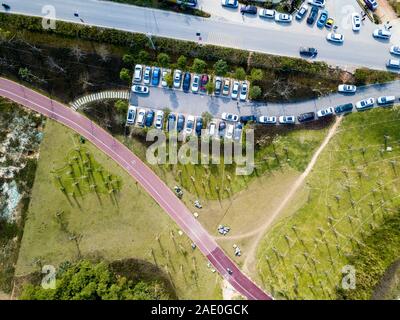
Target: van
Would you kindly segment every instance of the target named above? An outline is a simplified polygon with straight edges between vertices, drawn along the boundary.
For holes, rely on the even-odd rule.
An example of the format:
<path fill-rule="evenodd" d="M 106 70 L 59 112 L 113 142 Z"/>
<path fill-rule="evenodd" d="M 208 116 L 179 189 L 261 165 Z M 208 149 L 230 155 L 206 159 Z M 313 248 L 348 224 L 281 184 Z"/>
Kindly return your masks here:
<path fill-rule="evenodd" d="M 340 105 L 336 107 L 335 108 L 334 110 L 336 114 L 347 113 L 352 111 L 353 109 L 353 104 L 351 103 L 349 103 L 347 104 Z"/>
<path fill-rule="evenodd" d="M 142 65 L 139 65 L 139 64 L 135 66 L 134 73 L 134 81 L 137 82 L 141 82 L 142 80 L 142 69 L 143 69 Z"/>

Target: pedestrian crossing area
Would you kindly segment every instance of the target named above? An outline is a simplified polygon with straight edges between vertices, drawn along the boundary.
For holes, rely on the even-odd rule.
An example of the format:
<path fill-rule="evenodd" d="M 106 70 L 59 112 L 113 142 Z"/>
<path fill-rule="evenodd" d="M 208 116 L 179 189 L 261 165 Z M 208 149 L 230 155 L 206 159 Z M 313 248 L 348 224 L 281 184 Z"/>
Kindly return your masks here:
<path fill-rule="evenodd" d="M 115 90 L 111 90 L 107 91 L 104 91 L 83 96 L 73 101 L 70 105 L 72 109 L 77 110 L 81 107 L 85 105 L 96 101 L 100 101 L 108 99 L 122 99 L 129 100 L 129 95 L 130 95 L 129 91 Z"/>

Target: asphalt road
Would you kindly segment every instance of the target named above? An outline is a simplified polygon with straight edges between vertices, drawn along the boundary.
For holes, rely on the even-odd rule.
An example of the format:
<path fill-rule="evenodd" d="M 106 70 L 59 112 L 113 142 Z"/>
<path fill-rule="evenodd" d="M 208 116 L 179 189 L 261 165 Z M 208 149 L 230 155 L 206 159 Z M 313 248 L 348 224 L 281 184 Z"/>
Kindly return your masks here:
<path fill-rule="evenodd" d="M 263 291 L 245 275 L 239 269 L 221 249 L 213 239 L 178 198 L 174 194 L 164 182 L 132 152 L 103 129 L 84 116 L 64 105 L 23 86 L 4 78 L 0 78 L 0 95 L 10 99 L 30 109 L 40 113 L 65 125 L 86 138 L 115 161 L 137 181 L 169 215 L 192 240 L 209 260 L 215 268 L 236 290 L 249 299 L 269 300 L 273 298 Z M 227 267 L 233 271 L 231 276 L 227 271 Z"/>
<path fill-rule="evenodd" d="M 298 56 L 299 46 L 312 46 L 318 48 L 319 52 L 318 59 L 347 69 L 362 66 L 378 69 L 385 69 L 385 65 L 390 56 L 389 51 L 390 43 L 374 40 L 371 34 L 375 26 L 371 24 L 366 24 L 359 34 L 354 34 L 349 27 L 349 21 L 343 18 L 339 22 L 339 31 L 346 35 L 344 45 L 337 45 L 327 42 L 326 37 L 327 31 L 307 26 L 303 20 L 300 25 L 296 20 L 290 25 L 284 25 L 266 20 L 264 24 L 247 22 L 259 17 L 244 16 L 241 21 L 215 16 L 208 19 L 147 8 L 138 7 L 112 2 L 92 0 L 8 0 L 7 2 L 11 7 L 10 13 L 20 13 L 28 15 L 43 16 L 42 7 L 50 5 L 55 7 L 55 17 L 60 20 L 72 21 L 87 24 L 174 38 L 268 53 L 279 55 Z M 200 32 L 202 37 L 200 42 L 196 36 L 196 32 Z M 79 11 L 79 17 L 74 17 L 74 11 Z M 391 39 L 395 42 L 400 39 Z M 356 6 L 355 10 L 360 10 Z"/>

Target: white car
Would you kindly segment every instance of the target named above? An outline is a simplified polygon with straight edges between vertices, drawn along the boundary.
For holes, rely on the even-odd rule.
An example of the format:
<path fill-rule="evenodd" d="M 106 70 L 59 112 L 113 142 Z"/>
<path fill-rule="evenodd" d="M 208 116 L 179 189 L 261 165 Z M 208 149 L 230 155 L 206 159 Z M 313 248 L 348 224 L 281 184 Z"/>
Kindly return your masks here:
<path fill-rule="evenodd" d="M 358 88 L 354 85 L 342 84 L 338 86 L 338 92 L 343 93 L 355 93 L 357 89 Z"/>
<path fill-rule="evenodd" d="M 142 65 L 137 64 L 135 67 L 134 72 L 134 82 L 141 82 L 142 80 L 142 69 L 143 69 Z"/>
<path fill-rule="evenodd" d="M 134 93 L 141 94 L 148 94 L 149 92 L 149 87 L 144 85 L 134 85 L 132 86 L 132 90 Z"/>
<path fill-rule="evenodd" d="M 150 85 L 151 77 L 151 69 L 152 71 L 151 67 L 147 66 L 145 69 L 143 77 L 143 83 L 148 85 L 149 83 Z"/>
<path fill-rule="evenodd" d="M 295 116 L 280 116 L 279 119 L 279 123 L 282 124 L 295 124 Z"/>
<path fill-rule="evenodd" d="M 343 35 L 338 33 L 331 32 L 327 35 L 326 39 L 329 41 L 337 43 L 343 43 L 344 41 L 344 37 Z"/>
<path fill-rule="evenodd" d="M 200 76 L 198 75 L 194 75 L 192 84 L 191 89 L 193 93 L 197 93 L 199 90 L 200 80 Z"/>
<path fill-rule="evenodd" d="M 258 122 L 264 124 L 276 124 L 277 120 L 278 119 L 274 116 L 261 116 L 258 118 Z"/>
<path fill-rule="evenodd" d="M 265 18 L 273 19 L 275 16 L 275 12 L 276 14 L 275 10 L 271 9 L 261 9 L 259 12 L 259 16 Z"/>
<path fill-rule="evenodd" d="M 231 98 L 233 99 L 237 99 L 239 92 L 239 87 L 240 85 L 238 81 L 234 81 L 231 94 Z"/>
<path fill-rule="evenodd" d="M 359 13 L 352 13 L 351 17 L 352 23 L 352 27 L 353 31 L 359 31 L 361 28 L 361 17 Z"/>
<path fill-rule="evenodd" d="M 174 79 L 173 84 L 174 88 L 180 88 L 181 84 L 182 76 L 182 71 L 177 69 L 176 71 L 175 69 L 174 75 Z"/>
<path fill-rule="evenodd" d="M 383 29 L 375 29 L 373 33 L 373 37 L 386 40 L 390 39 L 391 35 L 391 32 L 389 30 Z"/>
<path fill-rule="evenodd" d="M 396 55 L 400 55 L 400 46 L 391 46 L 390 51 L 390 53 Z"/>
<path fill-rule="evenodd" d="M 334 110 L 333 107 L 330 107 L 326 109 L 322 109 L 317 112 L 318 119 L 319 118 L 330 116 L 334 114 Z"/>
<path fill-rule="evenodd" d="M 211 123 L 210 121 L 209 128 L 209 132 L 208 132 L 210 136 L 214 136 L 217 130 L 217 125 L 213 120 Z"/>
<path fill-rule="evenodd" d="M 185 131 L 186 134 L 190 134 L 194 131 L 193 130 L 195 123 L 195 117 L 191 115 L 187 117 L 187 119 Z"/>
<path fill-rule="evenodd" d="M 387 62 L 386 66 L 389 68 L 400 69 L 400 60 L 396 59 L 391 59 Z"/>
<path fill-rule="evenodd" d="M 276 22 L 289 23 L 292 21 L 292 16 L 290 14 L 280 13 L 276 13 L 275 16 L 275 20 Z"/>
<path fill-rule="evenodd" d="M 221 5 L 225 7 L 233 8 L 237 8 L 238 6 L 238 0 L 221 0 Z"/>
<path fill-rule="evenodd" d="M 245 101 L 247 97 L 248 85 L 246 81 L 243 81 L 242 84 L 240 92 L 240 96 L 239 97 L 241 101 Z"/>
<path fill-rule="evenodd" d="M 380 96 L 382 97 L 378 97 L 377 102 L 378 105 L 387 105 L 394 104 L 394 103 L 396 99 L 396 97 L 394 96 Z"/>
<path fill-rule="evenodd" d="M 230 139 L 232 139 L 234 131 L 234 125 L 232 124 L 228 124 L 226 130 L 225 134 L 225 138 Z"/>
<path fill-rule="evenodd" d="M 155 128 L 160 129 L 164 128 L 163 127 L 164 112 L 159 110 L 159 111 L 156 112 L 155 119 L 155 125 L 154 123 Z"/>
<path fill-rule="evenodd" d="M 239 116 L 238 115 L 224 112 L 223 114 L 222 112 L 221 118 L 224 120 L 228 121 L 237 122 L 239 120 Z"/>
<path fill-rule="evenodd" d="M 161 83 L 162 87 L 167 87 L 168 85 L 167 81 L 166 80 L 166 76 L 171 72 L 168 70 L 163 70 L 162 73 Z"/>
<path fill-rule="evenodd" d="M 356 105 L 355 104 L 357 110 L 363 110 L 367 109 L 372 108 L 375 102 L 375 99 L 373 98 L 369 98 L 357 102 Z"/>
<path fill-rule="evenodd" d="M 308 0 L 308 3 L 314 6 L 316 6 L 322 8 L 325 6 L 325 0 Z"/>
<path fill-rule="evenodd" d="M 128 109 L 127 115 L 127 119 L 126 123 L 131 125 L 134 124 L 136 115 L 136 111 L 137 111 L 135 106 L 130 105 Z"/>
<path fill-rule="evenodd" d="M 137 125 L 138 125 L 142 127 L 144 126 L 145 116 L 146 112 L 145 109 L 141 109 L 138 111 L 137 118 L 137 122 L 136 120 Z"/>

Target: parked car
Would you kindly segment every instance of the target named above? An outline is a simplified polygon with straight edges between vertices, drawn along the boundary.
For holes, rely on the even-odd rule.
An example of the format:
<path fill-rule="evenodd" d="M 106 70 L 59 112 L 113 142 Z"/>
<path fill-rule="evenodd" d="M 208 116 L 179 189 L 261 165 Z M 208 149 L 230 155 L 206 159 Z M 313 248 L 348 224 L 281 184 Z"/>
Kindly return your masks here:
<path fill-rule="evenodd" d="M 276 22 L 285 23 L 290 23 L 292 20 L 292 16 L 290 14 L 282 13 L 276 13 L 275 16 L 275 20 Z"/>
<path fill-rule="evenodd" d="M 317 113 L 317 117 L 319 118 L 331 116 L 334 114 L 334 109 L 331 107 L 328 108 L 319 110 Z"/>
<path fill-rule="evenodd" d="M 175 114 L 170 113 L 168 116 L 168 121 L 167 130 L 170 131 L 174 130 L 175 128 L 176 117 Z"/>
<path fill-rule="evenodd" d="M 234 130 L 234 126 L 235 128 L 234 124 L 228 124 L 226 129 L 225 136 L 226 139 L 232 139 Z"/>
<path fill-rule="evenodd" d="M 396 69 L 400 69 L 400 60 L 396 59 L 389 59 L 386 65 L 388 69 L 389 68 Z"/>
<path fill-rule="evenodd" d="M 322 28 L 324 27 L 328 18 L 328 11 L 326 10 L 322 10 L 319 18 L 317 22 L 317 27 Z"/>
<path fill-rule="evenodd" d="M 314 57 L 318 54 L 318 50 L 316 48 L 308 47 L 300 47 L 299 52 L 300 50 L 300 55 L 310 57 Z"/>
<path fill-rule="evenodd" d="M 154 125 L 156 129 L 161 129 L 163 128 L 164 112 L 160 110 L 156 112 L 155 119 L 155 123 Z"/>
<path fill-rule="evenodd" d="M 183 130 L 185 122 L 185 118 L 183 114 L 179 114 L 178 116 L 177 123 L 177 131 L 180 132 Z"/>
<path fill-rule="evenodd" d="M 375 0 L 364 0 L 364 2 L 369 9 L 373 11 L 375 11 L 377 9 L 378 5 L 377 1 Z"/>
<path fill-rule="evenodd" d="M 176 71 L 175 69 L 174 75 L 174 79 L 173 84 L 174 88 L 180 88 L 181 84 L 182 76 L 182 71 L 177 69 Z"/>
<path fill-rule="evenodd" d="M 221 0 L 221 5 L 225 7 L 234 8 L 238 8 L 238 0 Z"/>
<path fill-rule="evenodd" d="M 170 71 L 164 70 L 162 72 L 161 83 L 162 87 L 167 87 L 168 85 L 167 81 L 166 80 L 167 75 L 171 72 Z"/>
<path fill-rule="evenodd" d="M 150 84 L 151 78 L 151 71 L 152 71 L 151 67 L 147 66 L 145 69 L 143 77 L 143 83 L 147 85 Z"/>
<path fill-rule="evenodd" d="M 328 18 L 326 22 L 325 26 L 328 30 L 332 28 L 334 24 L 334 19 L 332 18 Z"/>
<path fill-rule="evenodd" d="M 327 36 L 327 40 L 332 42 L 339 43 L 343 43 L 344 41 L 344 37 L 343 35 L 338 33 L 330 32 Z"/>
<path fill-rule="evenodd" d="M 338 86 L 338 92 L 343 93 L 355 93 L 357 89 L 358 88 L 354 85 L 344 84 L 342 84 Z"/>
<path fill-rule="evenodd" d="M 274 19 L 276 11 L 272 9 L 260 9 L 259 14 L 260 17 L 271 19 Z"/>
<path fill-rule="evenodd" d="M 237 122 L 239 120 L 239 116 L 235 114 L 224 112 L 223 114 L 222 112 L 221 118 L 224 120 L 228 121 Z"/>
<path fill-rule="evenodd" d="M 310 121 L 315 119 L 315 113 L 313 112 L 308 112 L 306 113 L 300 114 L 297 118 L 300 123 L 303 122 Z"/>
<path fill-rule="evenodd" d="M 195 124 L 195 117 L 191 115 L 189 115 L 186 122 L 186 126 L 185 133 L 189 135 L 190 134 L 192 134 Z"/>
<path fill-rule="evenodd" d="M 137 114 L 137 125 L 143 127 L 144 125 L 145 117 L 146 113 L 145 109 L 140 109 Z"/>
<path fill-rule="evenodd" d="M 251 122 L 255 122 L 257 121 L 257 117 L 253 115 L 249 115 L 247 116 L 240 116 L 239 121 L 240 119 L 240 122 L 244 123 Z"/>
<path fill-rule="evenodd" d="M 176 0 L 176 4 L 181 5 L 185 5 L 189 7 L 194 8 L 197 6 L 197 0 Z"/>
<path fill-rule="evenodd" d="M 191 74 L 188 72 L 187 71 L 184 75 L 182 88 L 185 92 L 189 91 L 190 87 L 191 78 Z"/>
<path fill-rule="evenodd" d="M 297 19 L 295 20 L 301 21 L 305 16 L 308 11 L 308 6 L 304 4 L 303 4 L 298 11 L 295 17 Z"/>
<path fill-rule="evenodd" d="M 242 133 L 243 127 L 244 126 L 240 123 L 237 123 L 235 126 L 233 135 L 233 139 L 236 141 L 240 141 Z"/>
<path fill-rule="evenodd" d="M 354 12 L 351 16 L 352 24 L 352 30 L 355 31 L 359 31 L 361 28 L 361 17 L 359 13 Z"/>
<path fill-rule="evenodd" d="M 280 116 L 279 119 L 279 123 L 282 124 L 295 124 L 295 116 Z"/>
<path fill-rule="evenodd" d="M 222 86 L 222 79 L 220 77 L 216 77 L 215 82 L 214 92 L 216 95 L 220 95 Z"/>
<path fill-rule="evenodd" d="M 312 5 L 312 6 L 321 7 L 321 8 L 325 7 L 325 0 L 308 0 L 308 3 Z"/>
<path fill-rule="evenodd" d="M 363 110 L 371 108 L 374 106 L 375 100 L 374 98 L 367 98 L 369 99 L 364 99 L 360 101 L 357 102 L 356 105 L 355 104 L 357 110 Z"/>
<path fill-rule="evenodd" d="M 306 21 L 308 25 L 313 25 L 315 22 L 317 18 L 319 9 L 317 8 L 319 7 L 313 6 Z"/>
<path fill-rule="evenodd" d="M 147 111 L 145 118 L 145 126 L 147 127 L 151 127 L 153 123 L 154 119 L 154 116 L 155 114 L 153 110 L 148 110 L 150 111 Z"/>
<path fill-rule="evenodd" d="M 224 82 L 222 94 L 224 95 L 228 95 L 230 91 L 230 81 L 229 79 L 225 79 Z"/>
<path fill-rule="evenodd" d="M 233 99 L 237 99 L 239 92 L 239 87 L 240 85 L 238 81 L 234 81 L 232 90 L 231 94 L 231 98 Z"/>
<path fill-rule="evenodd" d="M 390 53 L 396 55 L 400 55 L 400 46 L 391 46 L 390 51 Z"/>
<path fill-rule="evenodd" d="M 257 7 L 253 5 L 245 5 L 240 8 L 240 12 L 243 14 L 253 14 L 253 15 L 257 14 Z"/>
<path fill-rule="evenodd" d="M 6 4 L 7 3 L 2 3 L 2 7 L 3 6 L 5 10 L 9 10 L 10 9 L 10 5 Z"/>
<path fill-rule="evenodd" d="M 258 122 L 262 124 L 276 124 L 277 122 L 277 118 L 274 116 L 261 116 L 258 118 Z"/>
<path fill-rule="evenodd" d="M 335 113 L 338 114 L 347 113 L 352 111 L 353 109 L 353 105 L 352 103 L 348 103 L 346 104 L 340 105 L 334 108 Z"/>
<path fill-rule="evenodd" d="M 199 91 L 200 77 L 199 75 L 194 75 L 191 89 L 193 93 L 197 93 Z"/>
<path fill-rule="evenodd" d="M 380 96 L 382 97 L 378 97 L 377 102 L 378 105 L 390 105 L 395 103 L 396 97 L 394 96 Z"/>
<path fill-rule="evenodd" d="M 209 125 L 209 132 L 208 132 L 210 136 L 214 136 L 216 132 L 216 123 L 213 121 L 211 121 Z"/>
<path fill-rule="evenodd" d="M 197 117 L 196 121 L 196 125 L 195 130 L 197 135 L 199 136 L 201 135 L 201 131 L 203 128 L 203 119 L 201 117 Z"/>
<path fill-rule="evenodd" d="M 136 111 L 137 111 L 135 106 L 131 106 L 131 104 L 128 109 L 127 115 L 127 119 L 126 123 L 131 125 L 135 123 Z"/>
<path fill-rule="evenodd" d="M 376 38 L 386 40 L 390 39 L 391 35 L 391 32 L 389 30 L 383 29 L 375 29 L 373 32 L 373 37 Z"/>
<path fill-rule="evenodd" d="M 246 81 L 243 81 L 241 87 L 239 99 L 242 101 L 245 101 L 247 99 L 248 85 Z"/>
<path fill-rule="evenodd" d="M 154 86 L 158 86 L 160 81 L 160 77 L 161 69 L 157 67 L 155 67 L 153 71 L 152 79 L 151 84 Z"/>
<path fill-rule="evenodd" d="M 218 127 L 219 136 L 222 137 L 225 135 L 226 123 L 225 121 L 220 121 Z"/>
<path fill-rule="evenodd" d="M 134 73 L 134 82 L 141 82 L 142 80 L 142 72 L 143 68 L 142 65 L 138 64 L 135 66 Z"/>
<path fill-rule="evenodd" d="M 143 85 L 134 85 L 132 86 L 132 90 L 134 93 L 141 94 L 148 94 L 149 92 L 149 88 L 147 86 Z"/>
<path fill-rule="evenodd" d="M 209 79 L 208 75 L 205 74 L 201 76 L 200 83 L 200 90 L 204 92 L 205 90 L 206 92 L 206 86 L 209 80 Z"/>

